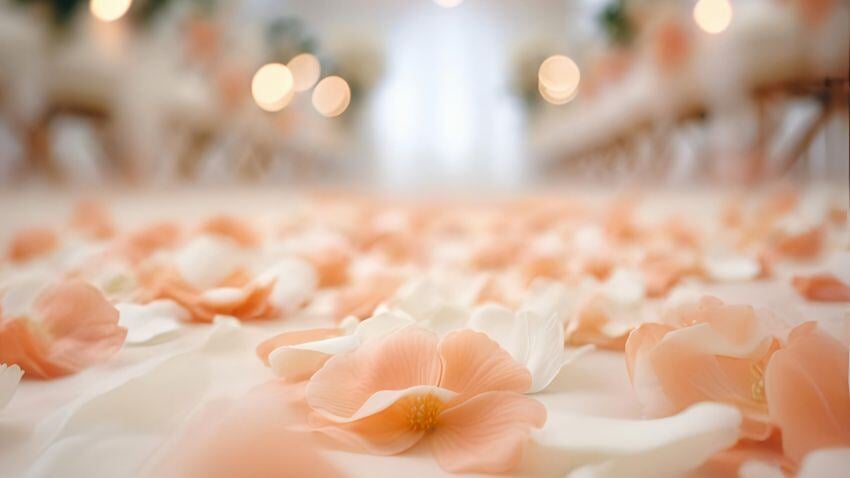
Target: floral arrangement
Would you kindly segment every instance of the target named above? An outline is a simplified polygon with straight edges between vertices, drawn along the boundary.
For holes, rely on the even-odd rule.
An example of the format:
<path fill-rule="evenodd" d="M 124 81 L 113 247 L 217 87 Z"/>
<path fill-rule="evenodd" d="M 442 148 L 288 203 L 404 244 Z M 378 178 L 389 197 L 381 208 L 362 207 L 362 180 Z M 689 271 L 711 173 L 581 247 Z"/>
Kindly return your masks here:
<path fill-rule="evenodd" d="M 101 202 L 80 202 L 65 226 L 21 229 L 8 240 L 0 274 L 0 412 L 4 420 L 26 405 L 16 397 L 35 386 L 44 391 L 126 366 L 147 349 L 162 351 L 211 326 L 204 343 L 133 366 L 130 378 L 72 402 L 59 418 L 46 418 L 32 438 L 47 453 L 34 455 L 35 466 L 67 468 L 74 453 L 101 449 L 109 440 L 133 438 L 126 461 L 142 476 L 292 476 L 349 475 L 336 456 L 424 455 L 447 473 L 522 473 L 534 475 L 615 476 L 640 474 L 642 468 L 667 476 L 695 471 L 722 476 L 759 469 L 784 475 L 819 476 L 817 471 L 845 469 L 850 445 L 848 270 L 829 267 L 847 260 L 837 243 L 847 215 L 832 199 L 784 188 L 750 201 L 735 197 L 704 221 L 675 214 L 643 216 L 638 195 L 604 202 L 545 196 L 505 200 L 498 204 L 393 202 L 342 194 L 313 195 L 279 219 L 217 215 L 196 222 L 119 225 Z M 610 360 L 627 378 L 639 416 L 599 416 L 553 402 L 553 392 L 565 386 L 582 387 L 574 375 L 586 360 Z M 755 302 L 720 300 L 704 291 L 767 282 L 782 283 L 797 304 L 812 305 L 800 316 Z M 225 394 L 227 401 L 200 400 L 213 389 Z M 844 306 L 845 314 L 834 318 L 829 305 Z"/>

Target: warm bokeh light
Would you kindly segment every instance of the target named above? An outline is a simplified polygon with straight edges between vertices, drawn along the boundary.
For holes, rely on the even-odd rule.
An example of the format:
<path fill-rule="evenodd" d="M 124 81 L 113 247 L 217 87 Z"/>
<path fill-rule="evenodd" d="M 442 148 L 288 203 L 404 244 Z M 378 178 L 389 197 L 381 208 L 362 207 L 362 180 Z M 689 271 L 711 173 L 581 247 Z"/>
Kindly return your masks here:
<path fill-rule="evenodd" d="M 132 0 L 90 0 L 90 10 L 93 16 L 100 20 L 108 22 L 117 20 L 126 14 L 132 4 Z"/>
<path fill-rule="evenodd" d="M 730 25 L 733 15 L 731 3 L 727 0 L 699 0 L 694 7 L 693 14 L 694 20 L 701 29 L 709 33 L 715 34 L 723 32 Z"/>
<path fill-rule="evenodd" d="M 561 55 L 553 55 L 545 60 L 541 65 L 538 72 L 538 84 L 541 95 L 546 101 L 557 105 L 564 104 L 572 100 L 576 95 L 580 81 L 580 71 L 576 63 L 568 57 Z"/>
<path fill-rule="evenodd" d="M 294 80 L 294 91 L 301 92 L 308 90 L 314 86 L 319 79 L 321 72 L 321 68 L 319 60 L 313 55 L 309 53 L 303 53 L 292 58 L 287 65 L 293 76 Z"/>
<path fill-rule="evenodd" d="M 284 108 L 290 101 L 294 93 L 294 81 L 293 76 L 289 69 L 285 65 L 278 63 L 271 63 L 263 66 L 256 72 L 252 80 L 252 96 L 259 107 L 270 112 L 278 111 Z"/>
<path fill-rule="evenodd" d="M 452 8 L 457 6 L 461 4 L 463 0 L 434 0 L 436 4 L 444 8 Z"/>
<path fill-rule="evenodd" d="M 346 110 L 351 100 L 351 91 L 347 82 L 339 76 L 331 76 L 323 79 L 317 84 L 312 96 L 312 103 L 316 110 L 322 115 L 328 117 L 333 117 L 338 116 Z"/>

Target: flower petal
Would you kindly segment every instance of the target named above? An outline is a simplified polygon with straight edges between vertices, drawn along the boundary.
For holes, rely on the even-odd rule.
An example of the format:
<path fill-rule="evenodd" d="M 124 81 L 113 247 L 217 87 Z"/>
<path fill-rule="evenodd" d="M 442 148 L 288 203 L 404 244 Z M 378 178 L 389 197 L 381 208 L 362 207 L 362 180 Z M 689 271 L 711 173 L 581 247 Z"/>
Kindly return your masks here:
<path fill-rule="evenodd" d="M 337 328 L 314 328 L 316 329 L 297 330 L 284 332 L 262 342 L 257 348 L 256 352 L 259 358 L 269 367 L 269 359 L 270 354 L 275 350 L 281 347 L 304 343 L 313 342 L 335 337 L 342 335 L 342 331 Z"/>
<path fill-rule="evenodd" d="M 850 468 L 850 448 L 832 448 L 813 451 L 804 458 L 797 476 L 799 478 L 838 478 L 843 477 Z"/>
<path fill-rule="evenodd" d="M 116 308 L 119 312 L 119 325 L 127 329 L 126 344 L 142 344 L 150 342 L 158 338 L 172 333 L 180 328 L 180 321 L 188 319 L 188 313 L 173 301 L 165 300 L 157 300 L 147 304 L 123 303 L 116 304 Z"/>
<path fill-rule="evenodd" d="M 356 337 L 345 335 L 318 341 L 279 347 L 270 353 L 268 357 L 269 364 L 276 375 L 288 381 L 296 381 L 309 379 L 315 372 L 319 370 L 330 357 L 352 351 L 360 345 L 360 341 Z"/>
<path fill-rule="evenodd" d="M 546 420 L 546 408 L 535 400 L 513 392 L 487 392 L 475 396 L 457 406 L 445 411 L 440 415 L 437 427 L 430 439 L 435 458 L 443 469 L 453 473 L 468 472 L 497 473 L 510 471 L 515 468 L 521 459 L 523 449 L 532 427 L 541 428 Z"/>
<path fill-rule="evenodd" d="M 440 343 L 439 349 L 443 367 L 440 386 L 460 393 L 459 401 L 490 391 L 511 391 L 525 393 L 531 385 L 531 376 L 526 367 L 516 361 L 494 341 L 482 333 L 469 330 L 460 330 L 448 334 Z"/>
<path fill-rule="evenodd" d="M 374 393 L 384 390 L 401 390 L 420 385 L 439 385 L 441 365 L 437 350 L 437 339 L 433 333 L 421 329 L 408 327 L 378 340 L 368 342 L 354 351 L 333 357 L 313 376 L 308 385 L 306 395 L 308 404 L 314 409 L 328 415 L 342 417 L 351 417 Z"/>
<path fill-rule="evenodd" d="M 16 388 L 20 380 L 24 373 L 18 365 L 7 366 L 6 364 L 0 364 L 0 410 L 2 410 L 9 402 L 13 396 Z"/>
<path fill-rule="evenodd" d="M 765 372 L 765 392 L 771 419 L 781 428 L 785 453 L 792 459 L 798 462 L 810 451 L 827 447 L 850 446 L 850 396 L 848 386 L 848 348 L 835 339 L 818 329 L 815 323 L 809 322 L 799 326 L 790 333 L 788 345 L 774 353 Z"/>
<path fill-rule="evenodd" d="M 741 415 L 734 407 L 713 403 L 700 403 L 674 416 L 652 420 L 630 420 L 584 415 L 550 414 L 545 428 L 531 434 L 547 460 L 548 468 L 566 471 L 573 469 L 569 477 L 606 477 L 628 476 L 633 477 L 680 476 L 700 465 L 715 453 L 737 442 Z"/>
<path fill-rule="evenodd" d="M 792 280 L 792 284 L 799 294 L 808 300 L 822 302 L 850 302 L 850 287 L 832 274 L 818 274 L 810 276 L 795 276 Z"/>

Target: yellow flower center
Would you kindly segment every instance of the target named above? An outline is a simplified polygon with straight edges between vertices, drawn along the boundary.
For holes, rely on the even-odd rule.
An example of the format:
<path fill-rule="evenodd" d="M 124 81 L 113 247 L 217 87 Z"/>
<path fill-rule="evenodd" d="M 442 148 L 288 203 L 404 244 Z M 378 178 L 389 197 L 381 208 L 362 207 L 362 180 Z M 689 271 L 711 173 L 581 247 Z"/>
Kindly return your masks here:
<path fill-rule="evenodd" d="M 765 394 L 764 373 L 764 367 L 759 363 L 754 363 L 750 365 L 751 381 L 751 393 L 753 400 L 760 403 L 764 403 L 766 400 Z"/>
<path fill-rule="evenodd" d="M 410 428 L 415 431 L 427 431 L 432 429 L 437 423 L 438 416 L 443 407 L 443 402 L 431 394 L 407 397 L 405 405 L 407 409 L 407 418 Z"/>

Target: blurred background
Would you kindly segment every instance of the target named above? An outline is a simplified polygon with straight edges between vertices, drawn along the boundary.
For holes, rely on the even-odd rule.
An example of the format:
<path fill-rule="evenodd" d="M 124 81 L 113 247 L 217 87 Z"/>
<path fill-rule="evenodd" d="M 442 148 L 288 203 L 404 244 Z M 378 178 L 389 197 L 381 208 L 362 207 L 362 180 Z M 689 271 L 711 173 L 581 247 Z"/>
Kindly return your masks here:
<path fill-rule="evenodd" d="M 850 56 L 850 0 L 175 0 L 0 0 L 0 184 L 4 190 L 39 185 L 125 185 L 156 186 L 192 184 L 361 185 L 393 189 L 479 186 L 512 189 L 555 183 L 748 184 L 780 178 L 848 184 L 848 63 Z"/>

